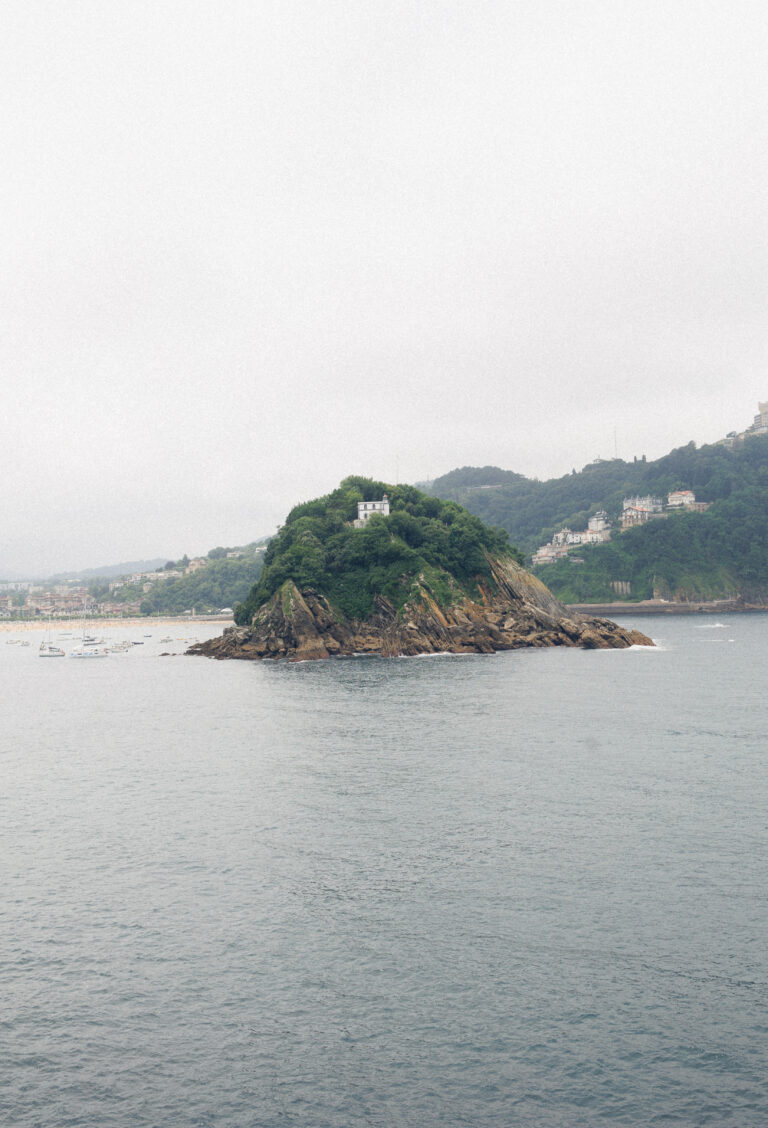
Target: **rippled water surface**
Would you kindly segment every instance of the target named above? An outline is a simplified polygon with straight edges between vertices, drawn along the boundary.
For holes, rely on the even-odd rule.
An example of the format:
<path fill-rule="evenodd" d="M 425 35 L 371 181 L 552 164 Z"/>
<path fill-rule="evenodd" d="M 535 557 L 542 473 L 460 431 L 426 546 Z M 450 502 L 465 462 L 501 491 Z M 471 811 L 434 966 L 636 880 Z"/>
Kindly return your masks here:
<path fill-rule="evenodd" d="M 661 641 L 659 649 L 618 652 L 532 651 L 486 657 L 250 664 L 161 656 L 157 640 L 102 661 L 40 660 L 33 646 L 0 645 L 0 984 L 0 1123 L 39 1128 L 70 1126 L 351 1126 L 756 1125 L 768 1123 L 764 1054 L 768 1021 L 768 784 L 766 766 L 768 616 L 626 619 Z"/>

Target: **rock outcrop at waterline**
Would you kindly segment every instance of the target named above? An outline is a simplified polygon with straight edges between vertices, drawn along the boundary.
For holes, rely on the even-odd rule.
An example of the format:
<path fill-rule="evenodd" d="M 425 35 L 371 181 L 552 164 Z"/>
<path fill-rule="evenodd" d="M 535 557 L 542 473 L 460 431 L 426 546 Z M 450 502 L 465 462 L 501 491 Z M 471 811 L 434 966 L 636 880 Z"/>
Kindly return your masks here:
<path fill-rule="evenodd" d="M 652 641 L 639 631 L 627 630 L 609 620 L 572 613 L 552 595 L 543 583 L 508 557 L 489 559 L 495 587 L 480 584 L 478 600 L 462 595 L 448 605 L 439 603 L 425 582 L 419 585 L 415 594 L 399 612 L 384 596 L 377 597 L 373 615 L 363 621 L 348 620 L 336 613 L 324 596 L 312 590 L 301 590 L 289 579 L 256 612 L 250 625 L 228 628 L 222 636 L 194 645 L 186 653 L 222 659 L 287 659 L 296 661 L 357 654 L 372 654 L 389 657 L 448 652 L 460 654 L 493 652 L 528 647 L 568 646 L 589 649 L 625 648 L 634 645 L 653 645 Z"/>

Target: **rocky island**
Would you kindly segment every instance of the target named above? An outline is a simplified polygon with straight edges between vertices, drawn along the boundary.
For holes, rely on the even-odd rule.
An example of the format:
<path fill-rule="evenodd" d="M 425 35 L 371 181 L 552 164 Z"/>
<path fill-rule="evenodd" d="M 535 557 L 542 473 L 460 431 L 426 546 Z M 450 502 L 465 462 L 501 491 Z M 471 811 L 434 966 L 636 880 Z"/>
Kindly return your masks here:
<path fill-rule="evenodd" d="M 454 502 L 433 498 L 410 486 L 390 486 L 364 478 L 350 477 L 328 496 L 294 507 L 266 552 L 264 569 L 247 600 L 236 608 L 235 623 L 219 637 L 195 645 L 186 653 L 217 658 L 306 660 L 358 654 L 398 656 L 445 652 L 484 653 L 527 647 L 563 646 L 602 649 L 654 644 L 641 632 L 625 629 L 607 619 L 588 617 L 569 610 L 551 594 L 544 584 L 522 567 L 522 558 L 502 530 L 490 528 Z"/>

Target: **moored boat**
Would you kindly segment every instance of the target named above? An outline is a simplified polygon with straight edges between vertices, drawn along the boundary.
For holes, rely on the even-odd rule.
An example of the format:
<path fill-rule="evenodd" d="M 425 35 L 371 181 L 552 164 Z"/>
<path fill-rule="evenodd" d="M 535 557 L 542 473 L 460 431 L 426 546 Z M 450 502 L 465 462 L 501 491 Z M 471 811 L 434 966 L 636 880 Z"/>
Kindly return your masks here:
<path fill-rule="evenodd" d="M 41 643 L 39 650 L 39 657 L 66 657 L 65 652 L 62 648 L 50 643 Z"/>
<path fill-rule="evenodd" d="M 104 643 L 104 638 L 97 639 L 92 635 L 86 634 L 86 624 L 85 620 L 86 608 L 84 603 L 83 612 L 82 639 L 79 645 L 69 652 L 70 658 L 104 658 L 108 656 L 108 651 L 105 646 L 99 646 L 98 643 Z"/>

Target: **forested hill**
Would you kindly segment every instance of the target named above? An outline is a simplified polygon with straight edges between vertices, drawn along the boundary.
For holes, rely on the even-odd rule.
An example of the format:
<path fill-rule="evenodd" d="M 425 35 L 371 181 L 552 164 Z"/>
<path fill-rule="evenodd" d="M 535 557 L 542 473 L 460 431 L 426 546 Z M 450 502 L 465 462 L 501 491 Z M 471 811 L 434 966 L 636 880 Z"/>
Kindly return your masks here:
<path fill-rule="evenodd" d="M 414 585 L 427 585 L 438 603 L 450 603 L 459 592 L 473 592 L 478 579 L 494 585 L 487 555 L 509 556 L 521 563 L 522 558 L 501 529 L 491 529 L 457 504 L 430 496 L 410 485 L 391 485 L 355 476 L 346 478 L 333 493 L 296 506 L 266 550 L 263 573 L 245 601 L 236 608 L 236 623 L 248 624 L 256 611 L 290 579 L 301 590 L 311 590 L 325 597 L 336 610 L 350 619 L 366 620 L 375 610 L 377 597 L 382 597 L 399 610 L 413 594 Z M 377 501 L 388 494 L 390 516 L 374 514 L 363 528 L 354 527 L 359 501 Z"/>
<path fill-rule="evenodd" d="M 112 588 L 104 580 L 92 582 L 88 592 L 98 605 L 106 600 L 115 605 L 138 605 L 142 615 L 180 615 L 193 610 L 202 613 L 215 612 L 234 605 L 245 598 L 260 574 L 263 564 L 263 553 L 256 543 L 228 551 L 239 552 L 236 558 L 227 558 L 227 549 L 220 547 L 211 550 L 199 570 L 189 573 L 185 570 L 190 560 L 186 556 L 180 561 L 168 561 L 166 565 L 133 581 L 128 576 L 119 588 Z"/>
<path fill-rule="evenodd" d="M 577 554 L 585 563 L 574 566 L 570 559 L 542 569 L 540 574 L 559 597 L 569 600 L 602 600 L 612 597 L 611 582 L 630 581 L 633 598 L 649 598 L 655 591 L 696 598 L 717 597 L 739 593 L 763 598 L 768 589 L 768 436 L 752 436 L 733 450 L 717 444 L 698 448 L 692 442 L 653 462 L 600 461 L 558 479 L 538 481 L 494 467 L 457 469 L 432 483 L 430 493 L 457 501 L 489 524 L 501 526 L 521 549 L 530 554 L 561 528 L 584 529 L 590 516 L 603 508 L 616 523 L 625 496 L 650 494 L 663 497 L 673 489 L 693 489 L 697 500 L 713 503 L 706 513 L 679 514 L 615 536 L 608 545 L 581 546 Z"/>

